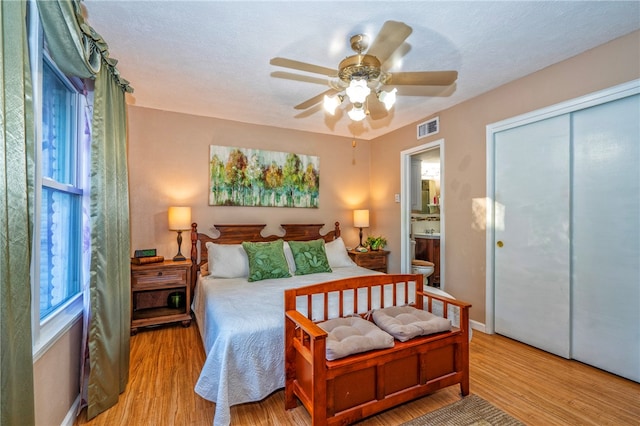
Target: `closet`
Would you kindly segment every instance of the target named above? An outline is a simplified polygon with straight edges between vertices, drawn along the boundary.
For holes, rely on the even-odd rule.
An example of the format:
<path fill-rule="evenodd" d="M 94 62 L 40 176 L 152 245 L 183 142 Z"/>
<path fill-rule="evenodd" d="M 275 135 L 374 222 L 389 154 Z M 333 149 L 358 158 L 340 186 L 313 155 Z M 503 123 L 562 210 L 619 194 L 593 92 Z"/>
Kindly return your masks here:
<path fill-rule="evenodd" d="M 640 381 L 640 94 L 640 85 L 637 81 L 491 126 L 488 131 L 489 196 L 493 199 L 488 237 L 488 285 L 492 285 L 494 331 L 563 357 L 575 359 L 633 380 Z"/>

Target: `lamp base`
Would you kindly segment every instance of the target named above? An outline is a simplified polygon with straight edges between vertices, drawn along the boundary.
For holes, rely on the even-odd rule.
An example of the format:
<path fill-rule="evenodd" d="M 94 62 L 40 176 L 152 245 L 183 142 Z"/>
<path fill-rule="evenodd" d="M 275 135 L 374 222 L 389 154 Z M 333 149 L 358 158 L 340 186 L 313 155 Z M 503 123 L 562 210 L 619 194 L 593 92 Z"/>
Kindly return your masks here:
<path fill-rule="evenodd" d="M 364 246 L 362 244 L 362 239 L 363 235 L 362 228 L 361 226 L 359 229 L 359 245 L 353 250 L 360 252 L 366 252 L 369 250 Z"/>
<path fill-rule="evenodd" d="M 173 261 L 184 261 L 186 260 L 185 256 L 181 253 L 182 234 L 182 230 L 178 230 L 177 233 L 178 252 L 175 257 L 174 255 Z"/>

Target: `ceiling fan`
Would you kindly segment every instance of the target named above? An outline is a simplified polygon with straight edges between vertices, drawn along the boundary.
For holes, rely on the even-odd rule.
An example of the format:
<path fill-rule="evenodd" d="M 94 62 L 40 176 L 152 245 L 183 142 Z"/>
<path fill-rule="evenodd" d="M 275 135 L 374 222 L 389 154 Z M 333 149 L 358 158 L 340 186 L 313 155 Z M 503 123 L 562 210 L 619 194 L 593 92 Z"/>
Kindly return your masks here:
<path fill-rule="evenodd" d="M 385 117 L 394 104 L 397 90 L 394 86 L 449 86 L 455 82 L 458 75 L 457 71 L 388 72 L 393 63 L 394 56 L 412 31 L 411 27 L 401 22 L 387 20 L 370 46 L 367 35 L 359 34 L 350 37 L 351 47 L 356 53 L 343 59 L 336 69 L 279 57 L 272 58 L 270 64 L 282 67 L 328 76 L 328 84 L 330 89 L 295 106 L 299 110 L 306 110 L 322 102 L 325 110 L 332 115 L 346 99 L 353 105 L 347 114 L 353 121 L 360 121 L 369 115 L 373 120 Z M 296 75 L 274 73 L 275 76 L 304 81 L 316 82 L 320 79 Z M 376 95 L 376 100 L 369 101 L 371 92 Z"/>

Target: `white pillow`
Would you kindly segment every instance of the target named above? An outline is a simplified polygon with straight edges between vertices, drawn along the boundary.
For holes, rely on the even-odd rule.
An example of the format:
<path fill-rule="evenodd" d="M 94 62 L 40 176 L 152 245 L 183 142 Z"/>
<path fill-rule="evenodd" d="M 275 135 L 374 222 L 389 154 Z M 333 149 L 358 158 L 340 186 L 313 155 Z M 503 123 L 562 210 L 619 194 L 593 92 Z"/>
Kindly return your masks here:
<path fill-rule="evenodd" d="M 394 341 L 393 337 L 379 328 L 371 322 L 357 316 L 355 317 L 336 318 L 318 324 L 318 326 L 327 332 L 328 336 L 326 340 L 326 360 L 333 360 L 357 353 L 364 352 L 375 349 L 389 348 L 394 346 Z"/>
<path fill-rule="evenodd" d="M 218 278 L 233 278 L 248 277 L 249 273 L 249 266 L 248 257 L 241 244 L 218 244 L 207 241 L 206 245 L 208 252 L 208 268 L 211 275 Z"/>
<path fill-rule="evenodd" d="M 330 268 L 341 267 L 347 267 L 356 265 L 349 256 L 344 243 L 341 237 L 339 237 L 332 241 L 325 244 L 325 250 L 329 264 Z"/>
<path fill-rule="evenodd" d="M 451 330 L 451 321 L 428 312 L 409 306 L 393 306 L 382 309 L 375 310 L 373 313 L 373 320 L 379 327 L 400 341 L 403 342 L 418 336 L 422 336 Z"/>

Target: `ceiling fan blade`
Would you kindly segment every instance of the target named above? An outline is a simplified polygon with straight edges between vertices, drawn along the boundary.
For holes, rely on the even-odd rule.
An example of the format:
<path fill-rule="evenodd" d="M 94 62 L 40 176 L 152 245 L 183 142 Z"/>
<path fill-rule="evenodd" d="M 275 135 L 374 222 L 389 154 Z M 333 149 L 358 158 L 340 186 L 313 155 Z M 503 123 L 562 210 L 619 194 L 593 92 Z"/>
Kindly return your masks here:
<path fill-rule="evenodd" d="M 330 89 L 326 91 L 303 102 L 295 106 L 294 108 L 297 109 L 303 110 L 311 107 L 323 101 L 324 96 L 327 95 L 332 95 L 338 92 L 334 89 Z"/>
<path fill-rule="evenodd" d="M 295 115 L 294 118 L 299 119 L 308 117 L 312 115 L 317 112 L 321 111 L 323 108 L 321 104 L 316 104 L 316 105 Z"/>
<path fill-rule="evenodd" d="M 399 48 L 395 50 L 389 58 L 385 62 L 381 64 L 381 69 L 387 70 L 395 65 L 395 63 L 401 60 L 411 49 L 411 45 L 405 42 L 404 41 Z"/>
<path fill-rule="evenodd" d="M 377 57 L 381 63 L 384 63 L 402 44 L 411 33 L 412 29 L 404 23 L 395 21 L 386 21 L 366 53 Z"/>
<path fill-rule="evenodd" d="M 279 57 L 275 57 L 270 60 L 270 64 L 283 67 L 295 69 L 302 71 L 326 75 L 329 76 L 337 76 L 337 70 L 325 67 L 302 62 Z"/>
<path fill-rule="evenodd" d="M 270 74 L 272 77 L 285 79 L 303 82 L 310 83 L 325 85 L 329 84 L 326 78 L 315 77 L 309 76 L 280 71 L 275 71 Z"/>
<path fill-rule="evenodd" d="M 388 85 L 405 85 L 428 86 L 445 86 L 453 84 L 457 80 L 458 72 L 456 71 L 425 71 L 423 72 L 404 72 L 392 73 L 390 79 L 385 83 Z"/>

